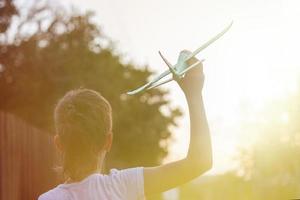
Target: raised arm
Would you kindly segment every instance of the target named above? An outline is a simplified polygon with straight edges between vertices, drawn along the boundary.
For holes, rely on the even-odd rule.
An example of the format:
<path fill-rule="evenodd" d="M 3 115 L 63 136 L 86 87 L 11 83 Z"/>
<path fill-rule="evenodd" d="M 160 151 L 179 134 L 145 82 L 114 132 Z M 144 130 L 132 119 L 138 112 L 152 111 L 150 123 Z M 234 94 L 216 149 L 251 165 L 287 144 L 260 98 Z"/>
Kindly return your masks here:
<path fill-rule="evenodd" d="M 212 164 L 212 151 L 209 130 L 202 97 L 202 90 L 204 81 L 204 77 L 202 65 L 200 65 L 188 72 L 185 77 L 179 83 L 185 95 L 188 104 L 190 117 L 190 142 L 187 156 L 184 159 L 160 166 L 147 168 L 144 169 L 144 186 L 145 194 L 149 195 L 162 192 L 178 186 L 187 182 L 199 176 L 211 168 Z M 194 63 L 198 60 L 193 58 L 188 61 L 190 65 Z"/>

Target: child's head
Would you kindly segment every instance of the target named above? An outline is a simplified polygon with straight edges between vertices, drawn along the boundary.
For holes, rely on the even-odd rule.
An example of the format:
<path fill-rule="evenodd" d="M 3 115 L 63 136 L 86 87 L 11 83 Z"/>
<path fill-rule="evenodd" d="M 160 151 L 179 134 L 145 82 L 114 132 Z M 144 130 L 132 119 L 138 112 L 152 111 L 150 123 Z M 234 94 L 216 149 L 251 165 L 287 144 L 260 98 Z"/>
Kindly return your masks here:
<path fill-rule="evenodd" d="M 103 161 L 106 152 L 110 150 L 112 139 L 112 112 L 110 104 L 105 98 L 95 91 L 87 89 L 79 89 L 70 91 L 61 99 L 59 101 L 55 109 L 54 118 L 57 135 L 55 139 L 57 145 L 61 151 L 63 156 L 63 171 L 66 176 L 74 180 L 80 180 L 93 171 L 97 170 L 99 163 Z"/>

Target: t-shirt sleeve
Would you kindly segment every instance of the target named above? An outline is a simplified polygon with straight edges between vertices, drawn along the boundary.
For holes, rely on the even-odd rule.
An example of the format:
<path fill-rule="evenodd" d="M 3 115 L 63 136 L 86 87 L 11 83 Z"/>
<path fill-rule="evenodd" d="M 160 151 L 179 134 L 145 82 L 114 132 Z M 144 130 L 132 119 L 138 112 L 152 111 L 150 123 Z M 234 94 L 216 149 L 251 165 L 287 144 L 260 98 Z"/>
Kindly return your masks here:
<path fill-rule="evenodd" d="M 125 189 L 126 195 L 128 199 L 138 199 L 136 200 L 144 199 L 144 175 L 143 171 L 144 171 L 143 167 L 139 167 L 135 168 L 131 168 L 122 170 L 120 170 L 118 174 L 122 184 Z"/>

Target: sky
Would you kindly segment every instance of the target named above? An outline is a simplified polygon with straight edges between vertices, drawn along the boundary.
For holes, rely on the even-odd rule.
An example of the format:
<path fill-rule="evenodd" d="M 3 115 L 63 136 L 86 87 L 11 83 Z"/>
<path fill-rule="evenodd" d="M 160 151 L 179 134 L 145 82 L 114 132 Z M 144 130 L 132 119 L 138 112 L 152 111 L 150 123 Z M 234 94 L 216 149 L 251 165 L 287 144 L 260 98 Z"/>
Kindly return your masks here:
<path fill-rule="evenodd" d="M 300 63 L 298 54 L 300 45 L 299 37 L 300 33 L 300 1 L 294 0 L 212 0 L 208 1 L 200 0 L 125 0 L 68 0 L 63 3 L 67 5 L 71 4 L 81 10 L 91 10 L 95 12 L 96 16 L 94 20 L 102 27 L 103 32 L 113 40 L 126 61 L 133 62 L 141 66 L 147 65 L 157 74 L 167 69 L 158 54 L 159 49 L 171 62 L 175 64 L 179 52 L 184 49 L 194 50 L 213 36 L 219 32 L 233 20 L 234 24 L 230 30 L 220 39 L 198 55 L 199 60 L 205 58 L 204 67 L 206 79 L 203 94 L 212 137 L 214 157 L 214 167 L 208 174 L 222 173 L 237 167 L 233 161 L 237 148 L 249 145 L 257 139 L 255 135 L 244 134 L 240 125 L 242 121 L 254 116 L 269 103 L 296 92 L 298 88 L 297 81 L 299 74 Z M 189 132 L 188 112 L 184 97 L 175 83 L 163 86 L 171 91 L 172 106 L 178 106 L 184 111 L 185 115 L 180 121 L 180 127 L 174 130 L 174 141 L 170 149 L 171 154 L 166 161 L 171 161 L 185 156 L 188 148 Z"/>

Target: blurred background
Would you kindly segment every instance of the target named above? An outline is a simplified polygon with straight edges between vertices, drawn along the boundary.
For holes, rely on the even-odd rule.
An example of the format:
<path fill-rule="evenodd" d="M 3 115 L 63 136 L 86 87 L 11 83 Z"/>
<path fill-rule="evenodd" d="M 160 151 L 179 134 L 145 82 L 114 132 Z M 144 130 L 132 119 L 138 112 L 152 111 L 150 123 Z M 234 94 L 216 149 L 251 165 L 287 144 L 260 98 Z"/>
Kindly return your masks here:
<path fill-rule="evenodd" d="M 231 0 L 225 1 L 181 0 L 129 0 L 125 1 L 109 0 L 69 0 L 65 1 L 51 0 L 0 0 L 0 193 L 1 199 L 35 199 L 42 193 L 50 189 L 63 180 L 52 169 L 60 162 L 52 143 L 53 129 L 53 109 L 58 99 L 68 90 L 81 87 L 86 87 L 99 91 L 111 102 L 114 113 L 114 145 L 106 164 L 106 170 L 113 168 L 125 168 L 137 166 L 152 166 L 172 161 L 184 157 L 188 149 L 189 133 L 188 112 L 184 97 L 177 85 L 173 83 L 133 96 L 127 96 L 126 92 L 139 86 L 167 68 L 157 54 L 160 49 L 172 63 L 176 62 L 179 52 L 184 49 L 194 50 L 224 28 L 233 20 L 233 27 L 219 40 L 198 55 L 199 60 L 205 58 L 204 67 L 206 78 L 204 97 L 213 143 L 214 161 L 214 168 L 203 176 L 174 190 L 147 199 L 183 200 L 214 199 L 242 200 L 289 199 L 300 198 L 300 103 L 300 63 L 298 54 L 300 43 L 300 2 L 296 0 Z"/>

